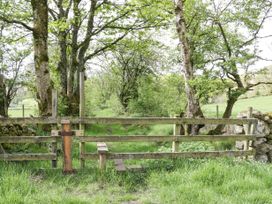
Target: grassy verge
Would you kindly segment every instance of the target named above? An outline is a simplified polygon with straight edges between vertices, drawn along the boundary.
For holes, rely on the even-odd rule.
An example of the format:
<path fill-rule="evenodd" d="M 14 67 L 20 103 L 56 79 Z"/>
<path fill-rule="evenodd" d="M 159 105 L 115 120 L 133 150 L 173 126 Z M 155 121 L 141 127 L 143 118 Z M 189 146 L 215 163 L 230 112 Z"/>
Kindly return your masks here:
<path fill-rule="evenodd" d="M 110 164 L 103 176 L 99 173 L 94 162 L 88 162 L 86 170 L 79 170 L 77 174 L 68 176 L 63 176 L 61 170 L 36 170 L 39 168 L 49 168 L 49 163 L 43 163 L 35 162 L 22 164 L 8 163 L 0 162 L 0 203 L 47 203 L 93 203 L 98 204 L 135 202 L 140 203 L 178 203 L 229 203 L 233 204 L 248 203 L 253 204 L 268 203 L 272 203 L 272 166 L 250 162 L 224 159 L 212 160 L 195 160 L 188 159 L 184 160 L 165 160 L 145 161 L 144 164 L 149 167 L 146 172 L 138 173 L 129 172 L 124 174 L 117 174 Z"/>
<path fill-rule="evenodd" d="M 236 117 L 237 114 L 242 111 L 247 111 L 248 109 L 248 107 L 253 107 L 253 108 L 262 112 L 272 112 L 272 105 L 271 107 L 272 101 L 272 96 L 259 96 L 261 97 L 257 97 L 245 99 L 241 99 L 237 101 L 234 107 L 233 112 L 233 117 Z M 216 105 L 219 105 L 219 110 L 220 118 L 223 114 L 223 112 L 226 106 L 225 102 L 221 104 L 212 104 L 204 105 L 202 108 L 204 113 L 206 117 L 215 117 L 216 115 Z"/>

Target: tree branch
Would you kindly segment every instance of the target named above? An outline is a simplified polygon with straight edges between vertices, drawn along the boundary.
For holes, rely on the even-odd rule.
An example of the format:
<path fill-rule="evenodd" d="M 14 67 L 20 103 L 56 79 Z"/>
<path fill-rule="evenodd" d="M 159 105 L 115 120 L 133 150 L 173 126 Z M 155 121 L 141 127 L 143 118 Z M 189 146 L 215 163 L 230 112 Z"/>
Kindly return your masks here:
<path fill-rule="evenodd" d="M 7 17 L 1 16 L 0 15 L 0 20 L 1 20 L 7 23 L 12 24 L 17 24 L 22 26 L 28 30 L 32 31 L 33 33 L 34 29 L 33 28 L 29 26 L 25 23 L 17 20 L 12 20 L 5 18 Z"/>
<path fill-rule="evenodd" d="M 96 49 L 95 51 L 84 58 L 84 62 L 88 61 L 89 60 L 94 56 L 104 51 L 112 46 L 116 44 L 125 37 L 128 33 L 128 32 L 124 33 L 123 35 L 116 39 L 112 42 L 108 44 L 107 44 L 103 47 Z"/>

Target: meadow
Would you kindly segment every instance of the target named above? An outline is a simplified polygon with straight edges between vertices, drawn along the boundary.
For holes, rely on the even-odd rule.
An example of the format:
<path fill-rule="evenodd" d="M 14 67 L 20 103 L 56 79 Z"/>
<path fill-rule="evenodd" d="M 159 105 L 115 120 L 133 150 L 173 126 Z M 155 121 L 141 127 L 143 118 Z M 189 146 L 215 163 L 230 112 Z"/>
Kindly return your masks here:
<path fill-rule="evenodd" d="M 76 204 L 80 203 L 103 204 L 113 203 L 156 204 L 174 203 L 181 204 L 189 204 L 193 203 L 206 204 L 220 203 L 227 204 L 267 204 L 272 203 L 272 166 L 248 161 L 225 159 L 212 160 L 204 159 L 164 160 L 144 161 L 148 167 L 145 172 L 128 172 L 121 174 L 117 173 L 110 164 L 106 171 L 102 174 L 98 171 L 96 162 L 88 162 L 86 170 L 78 170 L 77 174 L 64 176 L 60 170 L 50 170 L 49 163 L 32 162 L 20 164 L 0 162 L 0 203 L 6 204 L 23 203 L 65 203 Z"/>
<path fill-rule="evenodd" d="M 87 161 L 85 169 L 80 169 L 78 150 L 78 145 L 74 144 L 75 148 L 73 153 L 74 163 L 77 173 L 73 175 L 63 175 L 61 169 L 62 163 L 60 155 L 57 169 L 51 169 L 51 162 L 0 162 L 0 204 L 27 203 L 65 203 L 76 204 L 80 203 L 103 204 L 113 203 L 130 204 L 189 204 L 193 203 L 200 204 L 222 204 L 267 204 L 272 203 L 272 165 L 259 163 L 250 160 L 219 158 L 221 159 L 189 159 L 130 161 L 124 163 L 129 164 L 139 164 L 144 167 L 144 171 L 119 173 L 115 170 L 113 162 L 108 162 L 106 172 L 100 173 L 97 161 Z M 128 126 L 114 125 L 106 127 L 102 125 L 93 125 L 87 128 L 87 135 L 108 135 L 112 134 L 129 135 L 141 134 L 146 135 L 173 135 L 172 125 L 134 126 Z M 148 152 L 156 151 L 171 152 L 171 143 L 108 143 L 109 149 L 114 152 L 125 152 L 129 151 Z M 266 112 L 271 111 L 270 107 L 272 96 L 261 97 L 241 100 L 237 103 L 234 109 L 234 115 L 241 111 L 247 110 L 249 103 L 256 109 Z M 192 151 L 215 150 L 234 148 L 230 145 L 219 143 L 183 143 L 179 146 L 181 151 Z M 215 117 L 215 104 L 204 106 L 206 116 Z M 96 152 L 96 145 L 91 143 L 86 145 L 86 152 Z M 110 115 L 108 109 L 96 116 Z M 221 110 L 225 104 L 219 104 Z"/>

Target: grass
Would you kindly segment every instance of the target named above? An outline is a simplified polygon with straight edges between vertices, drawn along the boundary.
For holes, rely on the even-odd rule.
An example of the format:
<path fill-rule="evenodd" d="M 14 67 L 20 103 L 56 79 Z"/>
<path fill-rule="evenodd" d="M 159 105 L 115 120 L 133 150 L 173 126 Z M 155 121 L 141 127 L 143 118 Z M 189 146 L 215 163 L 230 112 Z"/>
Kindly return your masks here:
<path fill-rule="evenodd" d="M 258 97 L 251 98 L 245 99 L 241 99 L 237 101 L 234 107 L 233 112 L 233 117 L 236 117 L 239 112 L 246 111 L 248 110 L 248 107 L 252 107 L 257 110 L 263 112 L 272 112 L 272 105 L 271 107 L 272 101 L 272 96 L 260 96 Z M 204 113 L 206 117 L 215 117 L 216 115 L 216 105 L 219 105 L 219 113 L 221 117 L 226 106 L 227 105 L 224 103 L 220 104 L 212 104 L 204 105 L 202 108 Z"/>
<path fill-rule="evenodd" d="M 117 204 L 123 203 L 160 204 L 175 203 L 179 204 L 202 203 L 206 203 L 255 204 L 267 204 L 272 203 L 272 165 L 263 164 L 250 161 L 245 161 L 237 159 L 190 159 L 130 161 L 124 161 L 128 164 L 140 164 L 146 167 L 146 171 L 142 172 L 127 172 L 119 175 L 114 169 L 113 162 L 109 161 L 107 164 L 107 169 L 102 175 L 98 169 L 98 165 L 97 161 L 86 161 L 86 169 L 79 169 L 78 150 L 78 145 L 74 144 L 73 161 L 73 165 L 78 170 L 76 175 L 63 175 L 61 169 L 51 169 L 50 162 L 25 162 L 21 163 L 9 162 L 0 162 L 0 204 L 27 203 L 31 204 L 38 203 L 66 203 Z M 118 134 L 122 135 L 127 134 L 144 134 L 148 135 L 157 134 L 172 134 L 171 130 L 172 126 L 110 126 L 92 125 L 88 131 L 88 135 L 101 134 Z M 110 143 L 109 148 L 111 152 L 134 151 L 171 151 L 171 144 L 167 143 Z M 212 150 L 217 149 L 216 145 L 209 143 L 182 143 L 180 147 L 182 151 L 189 151 Z M 92 152 L 96 151 L 95 144 L 88 144 L 85 145 L 88 152 Z M 61 156 L 58 166 L 62 167 Z"/>
<path fill-rule="evenodd" d="M 10 117 L 23 117 L 23 112 L 22 105 L 26 106 L 25 107 L 25 117 L 33 116 L 37 116 L 38 112 L 37 102 L 33 99 L 31 98 L 27 98 L 29 99 L 25 99 L 16 106 L 14 107 L 9 108 L 9 109 L 8 113 Z"/>
<path fill-rule="evenodd" d="M 190 159 L 130 161 L 124 161 L 128 164 L 140 164 L 146 167 L 146 172 L 127 172 L 119 175 L 114 169 L 112 160 L 107 163 L 107 169 L 102 175 L 99 171 L 97 161 L 87 161 L 85 169 L 79 169 L 78 150 L 78 145 L 74 144 L 73 153 L 74 161 L 74 167 L 78 169 L 77 174 L 63 176 L 61 169 L 52 170 L 49 162 L 24 162 L 20 163 L 10 162 L 0 162 L 0 204 L 27 203 L 47 203 L 82 203 L 101 204 L 116 203 L 167 204 L 189 204 L 193 203 L 200 204 L 219 204 L 272 204 L 272 165 L 237 159 Z M 87 135 L 172 135 L 172 125 L 137 126 L 107 125 L 91 125 L 87 131 Z M 171 151 L 171 143 L 108 143 L 111 152 L 136 152 Z M 250 106 L 265 112 L 271 111 L 269 107 L 272 101 L 272 96 L 239 100 L 234 109 L 234 115 Z M 181 143 L 180 147 L 181 151 L 191 151 L 214 150 L 228 148 L 228 144 L 194 142 L 196 143 Z M 207 115 L 214 116 L 215 105 L 204 106 Z M 96 145 L 89 142 L 86 146 L 86 152 L 96 152 Z M 223 104 L 220 104 L 220 110 L 223 110 Z M 109 114 L 109 112 L 104 112 L 100 115 Z M 41 150 L 31 147 L 36 151 Z M 62 166 L 60 160 L 58 166 Z"/>
<path fill-rule="evenodd" d="M 124 174 L 117 174 L 110 164 L 104 175 L 100 174 L 94 162 L 87 162 L 88 168 L 84 170 L 78 170 L 77 174 L 68 176 L 64 176 L 60 170 L 49 170 L 49 163 L 45 162 L 34 162 L 22 164 L 8 163 L 0 162 L 0 203 L 6 204 L 21 203 L 89 203 L 100 204 L 133 202 L 151 204 L 182 203 L 186 204 L 193 203 L 206 203 L 255 204 L 267 204 L 272 203 L 272 166 L 258 163 L 244 161 L 223 159 L 213 160 L 200 160 L 184 159 L 182 160 L 164 160 L 146 161 L 145 164 L 149 167 L 146 172 L 138 173 L 129 172 Z M 46 168 L 43 170 L 37 170 L 40 168 Z"/>

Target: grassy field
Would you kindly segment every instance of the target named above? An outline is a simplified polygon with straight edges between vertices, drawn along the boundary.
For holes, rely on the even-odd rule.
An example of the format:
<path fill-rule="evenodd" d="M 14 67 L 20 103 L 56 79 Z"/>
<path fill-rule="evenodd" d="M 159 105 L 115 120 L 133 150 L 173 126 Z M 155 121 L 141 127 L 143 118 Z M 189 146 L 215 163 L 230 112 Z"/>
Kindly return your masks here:
<path fill-rule="evenodd" d="M 128 172 L 120 174 L 116 172 L 112 161 L 107 162 L 107 169 L 102 175 L 98 168 L 98 161 L 86 161 L 86 169 L 79 169 L 79 163 L 78 146 L 75 142 L 73 156 L 74 166 L 77 170 L 77 174 L 64 176 L 61 171 L 62 163 L 61 164 L 62 157 L 59 158 L 59 169 L 51 169 L 50 162 L 25 162 L 21 163 L 9 162 L 0 162 L 0 204 L 7 204 L 22 203 L 30 204 L 39 203 L 43 204 L 51 203 L 76 204 L 80 203 L 101 204 L 106 204 L 110 203 L 117 204 L 193 204 L 214 204 L 218 203 L 229 204 L 272 204 L 272 165 L 264 164 L 237 159 L 190 159 L 130 161 L 125 161 L 126 164 L 140 164 L 145 167 L 145 172 Z M 166 126 L 121 126 L 117 125 L 109 126 L 93 125 L 88 128 L 87 134 L 92 135 L 107 134 L 118 134 L 122 135 L 129 134 L 144 134 L 148 135 L 155 134 L 163 134 L 168 135 L 172 134 L 172 127 L 168 125 Z M 171 143 L 109 143 L 108 145 L 111 152 L 131 152 L 135 151 L 142 152 L 162 151 L 171 152 Z M 219 146 L 215 143 L 182 143 L 179 148 L 183 151 L 193 151 L 222 149 L 224 146 Z M 86 144 L 86 152 L 96 152 L 96 144 Z"/>
<path fill-rule="evenodd" d="M 25 113 L 24 111 L 25 117 L 33 116 L 37 116 L 38 114 L 38 110 L 37 103 L 34 99 L 30 98 L 29 99 L 25 99 L 19 104 L 15 107 L 10 107 L 8 113 L 10 117 L 23 117 L 23 110 L 22 105 L 26 106 L 25 107 Z"/>
<path fill-rule="evenodd" d="M 51 169 L 50 162 L 24 162 L 20 163 L 10 162 L 0 162 L 0 204 L 27 203 L 25 204 L 48 203 L 79 204 L 83 203 L 98 204 L 170 204 L 220 204 L 272 204 L 272 165 L 237 159 L 190 159 L 130 161 L 124 161 L 128 164 L 140 164 L 145 167 L 145 172 L 128 172 L 121 174 L 116 172 L 112 162 L 107 162 L 107 169 L 102 175 L 99 171 L 97 161 L 87 161 L 85 169 L 79 169 L 78 146 L 75 142 L 73 150 L 74 166 L 77 170 L 77 174 L 63 176 L 61 169 L 61 157 L 58 165 L 59 169 Z M 91 125 L 87 130 L 87 135 L 173 135 L 172 125 L 135 126 L 107 125 Z M 107 143 L 111 152 L 171 152 L 171 143 Z M 265 112 L 270 111 L 270 104 L 272 104 L 272 96 L 241 100 L 235 105 L 234 115 L 250 106 Z M 234 147 L 228 143 L 210 143 L 197 142 L 193 143 L 181 143 L 180 151 L 189 151 L 218 150 Z M 204 112 L 210 116 L 214 116 L 215 105 L 207 105 Z M 86 152 L 96 152 L 96 144 L 86 144 Z M 99 116 L 109 115 L 109 111 L 101 112 Z M 30 148 L 35 151 L 39 151 L 40 147 L 35 148 Z M 222 111 L 223 104 L 219 104 Z M 44 152 L 47 147 L 42 147 Z"/>
<path fill-rule="evenodd" d="M 238 101 L 236 103 L 234 107 L 233 113 L 233 117 L 236 117 L 237 114 L 242 111 L 247 111 L 248 109 L 248 107 L 253 107 L 253 108 L 262 112 L 272 112 L 272 96 L 259 96 L 261 97 L 257 97 L 245 99 L 241 99 Z M 215 117 L 216 115 L 216 105 L 219 105 L 219 113 L 221 117 L 226 106 L 226 104 L 208 104 L 210 105 L 205 105 L 202 107 L 204 114 L 208 117 Z"/>
<path fill-rule="evenodd" d="M 4 204 L 25 203 L 29 204 L 34 203 L 46 204 L 51 203 L 76 204 L 80 203 L 103 204 L 113 203 L 158 204 L 174 203 L 179 204 L 214 204 L 218 203 L 229 204 L 267 204 L 272 203 L 272 166 L 268 165 L 245 161 L 221 159 L 215 160 L 195 160 L 188 159 L 184 160 L 173 160 L 147 161 L 143 163 L 148 167 L 145 172 L 139 172 L 137 173 L 129 172 L 122 174 L 117 174 L 110 163 L 106 172 L 102 174 L 98 171 L 96 162 L 88 162 L 86 170 L 78 170 L 77 174 L 73 175 L 64 176 L 60 170 L 49 170 L 49 163 L 45 162 L 43 163 L 35 162 L 20 164 L 0 162 L 0 203 Z"/>

